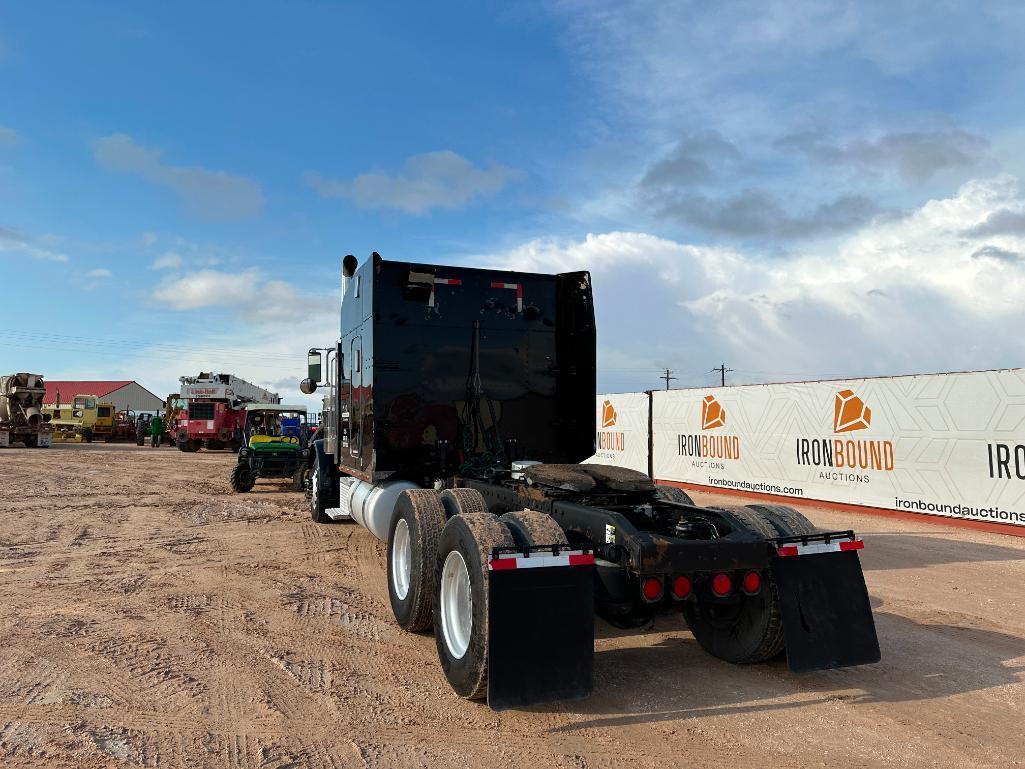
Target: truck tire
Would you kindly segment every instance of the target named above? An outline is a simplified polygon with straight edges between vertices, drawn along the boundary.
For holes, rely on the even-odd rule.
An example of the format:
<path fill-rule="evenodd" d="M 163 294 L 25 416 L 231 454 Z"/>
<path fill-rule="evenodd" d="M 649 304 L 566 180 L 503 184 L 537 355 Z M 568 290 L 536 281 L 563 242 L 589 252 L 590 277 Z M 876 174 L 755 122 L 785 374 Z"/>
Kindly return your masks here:
<path fill-rule="evenodd" d="M 756 512 L 769 521 L 779 536 L 798 536 L 806 534 L 813 534 L 817 532 L 815 525 L 801 513 L 789 506 L 774 504 L 758 504 L 754 505 L 746 505 L 745 508 Z"/>
<path fill-rule="evenodd" d="M 251 491 L 255 485 L 256 481 L 256 476 L 252 472 L 248 466 L 241 464 L 236 464 L 231 472 L 230 481 L 233 490 L 238 493 L 245 493 Z"/>
<path fill-rule="evenodd" d="M 712 656 L 736 664 L 746 664 L 764 661 L 778 655 L 784 648 L 783 624 L 778 593 L 770 571 L 762 573 L 762 588 L 757 595 L 738 595 L 738 602 L 724 603 L 708 599 L 688 602 L 683 605 L 683 614 L 696 640 Z M 720 508 L 736 517 L 744 529 L 762 538 L 769 539 L 779 536 L 767 517 L 757 510 L 741 507 Z"/>
<path fill-rule="evenodd" d="M 222 441 L 214 439 L 208 439 L 205 443 L 205 448 L 208 450 L 220 450 L 224 449 L 225 445 Z"/>
<path fill-rule="evenodd" d="M 480 699 L 486 695 L 488 675 L 488 586 L 490 575 L 488 566 L 493 548 L 513 546 L 513 539 L 510 530 L 492 514 L 472 513 L 451 518 L 442 531 L 437 558 L 434 626 L 439 658 L 445 675 L 455 692 L 466 699 Z"/>
<path fill-rule="evenodd" d="M 475 489 L 462 488 L 444 489 L 440 494 L 440 501 L 444 509 L 446 519 L 451 518 L 457 515 L 473 513 L 489 513 L 488 507 L 481 493 Z"/>
<path fill-rule="evenodd" d="M 435 573 L 440 535 L 445 524 L 445 513 L 436 490 L 410 489 L 399 495 L 389 528 L 387 555 L 387 579 L 390 602 L 396 621 L 403 630 L 418 632 L 430 628 L 434 622 L 432 613 L 435 588 Z"/>
<path fill-rule="evenodd" d="M 336 506 L 331 503 L 335 498 L 326 493 L 321 487 L 321 475 L 323 469 L 321 464 L 315 457 L 311 477 L 311 492 L 310 501 L 311 519 L 317 524 L 329 524 L 335 521 L 326 514 L 327 509 Z"/>
<path fill-rule="evenodd" d="M 295 491 L 304 491 L 306 487 L 306 483 L 309 476 L 309 468 L 305 464 L 297 468 L 292 478 L 291 488 Z"/>
<path fill-rule="evenodd" d="M 661 500 L 690 506 L 694 506 L 694 501 L 684 490 L 677 487 L 663 485 L 659 485 L 656 491 L 656 498 Z"/>
<path fill-rule="evenodd" d="M 563 530 L 550 515 L 538 511 L 524 510 L 504 514 L 498 519 L 509 528 L 515 547 L 524 547 L 546 545 L 568 545 L 568 541 Z"/>
<path fill-rule="evenodd" d="M 23 438 L 24 444 L 26 448 L 36 448 L 38 445 L 38 436 L 34 435 L 25 435 Z"/>
<path fill-rule="evenodd" d="M 93 430 L 86 428 L 83 433 L 83 437 L 86 443 L 92 443 L 93 437 Z"/>
<path fill-rule="evenodd" d="M 187 439 L 189 438 L 179 436 L 176 442 L 177 447 L 181 452 L 190 453 L 194 453 L 198 451 L 199 445 L 198 441 Z"/>

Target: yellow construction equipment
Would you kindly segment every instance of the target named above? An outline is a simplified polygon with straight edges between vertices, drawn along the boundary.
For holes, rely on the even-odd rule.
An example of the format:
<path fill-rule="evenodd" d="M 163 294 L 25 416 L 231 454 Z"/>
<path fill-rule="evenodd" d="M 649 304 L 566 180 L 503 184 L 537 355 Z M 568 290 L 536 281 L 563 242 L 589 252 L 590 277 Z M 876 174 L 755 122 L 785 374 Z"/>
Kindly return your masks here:
<path fill-rule="evenodd" d="M 53 441 L 67 443 L 91 443 L 96 437 L 109 442 L 113 437 L 115 410 L 112 404 L 98 401 L 97 397 L 90 395 L 76 395 L 70 404 L 43 404 L 42 413 L 50 416 L 50 423 L 53 429 Z"/>

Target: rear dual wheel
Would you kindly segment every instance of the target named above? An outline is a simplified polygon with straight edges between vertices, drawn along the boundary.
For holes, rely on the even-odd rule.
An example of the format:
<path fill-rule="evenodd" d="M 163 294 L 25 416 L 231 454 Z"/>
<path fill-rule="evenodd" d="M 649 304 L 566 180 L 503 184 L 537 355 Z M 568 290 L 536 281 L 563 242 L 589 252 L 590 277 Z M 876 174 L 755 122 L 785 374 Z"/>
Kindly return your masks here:
<path fill-rule="evenodd" d="M 756 663 L 775 657 L 784 650 L 785 642 L 779 595 L 771 570 L 762 573 L 761 590 L 754 596 L 735 591 L 728 600 L 699 595 L 697 601 L 684 604 L 683 614 L 696 640 L 709 653 L 722 660 L 739 664 Z M 779 505 L 750 505 L 723 509 L 734 517 L 742 529 L 762 539 L 815 533 L 814 525 L 793 508 Z"/>
<path fill-rule="evenodd" d="M 549 515 L 534 511 L 512 512 L 499 517 L 489 513 L 483 497 L 474 489 L 453 489 L 442 491 L 406 490 L 399 498 L 390 526 L 388 548 L 388 587 L 393 612 L 400 627 L 411 631 L 426 630 L 433 625 L 440 663 L 451 686 L 462 698 L 480 699 L 487 694 L 488 668 L 488 612 L 489 564 L 495 547 L 566 544 L 565 533 Z"/>
<path fill-rule="evenodd" d="M 488 567 L 494 547 L 509 547 L 515 544 L 509 528 L 497 517 L 489 513 L 467 513 L 450 519 L 442 531 L 435 574 L 437 583 L 434 629 L 440 662 L 447 679 L 457 694 L 468 699 L 480 699 L 487 694 L 488 656 L 488 586 L 490 575 Z"/>
<path fill-rule="evenodd" d="M 475 489 L 455 488 L 439 492 L 431 489 L 413 489 L 405 491 L 399 498 L 390 525 L 388 541 L 388 576 L 389 594 L 394 616 L 403 629 L 416 632 L 428 629 L 432 626 L 436 581 L 435 569 L 438 557 L 438 543 L 446 521 L 460 515 L 490 515 L 483 496 Z"/>
<path fill-rule="evenodd" d="M 694 506 L 694 501 L 684 490 L 677 487 L 663 485 L 659 485 L 655 493 L 657 498 L 664 501 L 691 506 Z"/>
<path fill-rule="evenodd" d="M 397 501 L 390 525 L 388 541 L 388 587 L 391 606 L 397 622 L 406 631 L 417 632 L 431 628 L 435 586 L 435 567 L 438 555 L 438 545 L 446 516 L 437 491 L 425 489 L 410 489 L 402 493 Z"/>

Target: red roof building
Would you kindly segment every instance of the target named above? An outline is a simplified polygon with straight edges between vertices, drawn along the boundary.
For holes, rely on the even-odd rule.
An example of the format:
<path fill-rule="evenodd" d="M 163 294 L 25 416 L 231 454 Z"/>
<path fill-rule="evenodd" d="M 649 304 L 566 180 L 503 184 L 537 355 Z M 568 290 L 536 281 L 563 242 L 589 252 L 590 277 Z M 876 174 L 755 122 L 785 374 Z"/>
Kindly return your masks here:
<path fill-rule="evenodd" d="M 109 381 L 61 380 L 45 380 L 46 392 L 44 402 L 49 405 L 55 403 L 59 392 L 61 403 L 70 403 L 76 395 L 90 395 L 106 402 L 112 403 L 117 411 L 129 409 L 139 412 L 149 412 L 154 413 L 163 409 L 163 400 L 133 380 Z"/>

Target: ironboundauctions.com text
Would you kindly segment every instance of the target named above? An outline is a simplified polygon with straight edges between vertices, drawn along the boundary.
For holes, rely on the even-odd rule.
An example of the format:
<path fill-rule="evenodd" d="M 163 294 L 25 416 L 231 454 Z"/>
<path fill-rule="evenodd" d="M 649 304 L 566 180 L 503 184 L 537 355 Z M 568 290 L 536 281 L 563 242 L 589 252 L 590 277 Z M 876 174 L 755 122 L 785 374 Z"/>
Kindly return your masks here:
<path fill-rule="evenodd" d="M 969 505 L 936 503 L 919 500 L 907 500 L 895 497 L 895 507 L 900 510 L 910 510 L 921 512 L 963 517 L 994 521 L 1000 521 L 1025 524 L 1025 514 L 1014 511 L 1004 510 L 996 506 L 984 507 L 977 507 Z"/>

